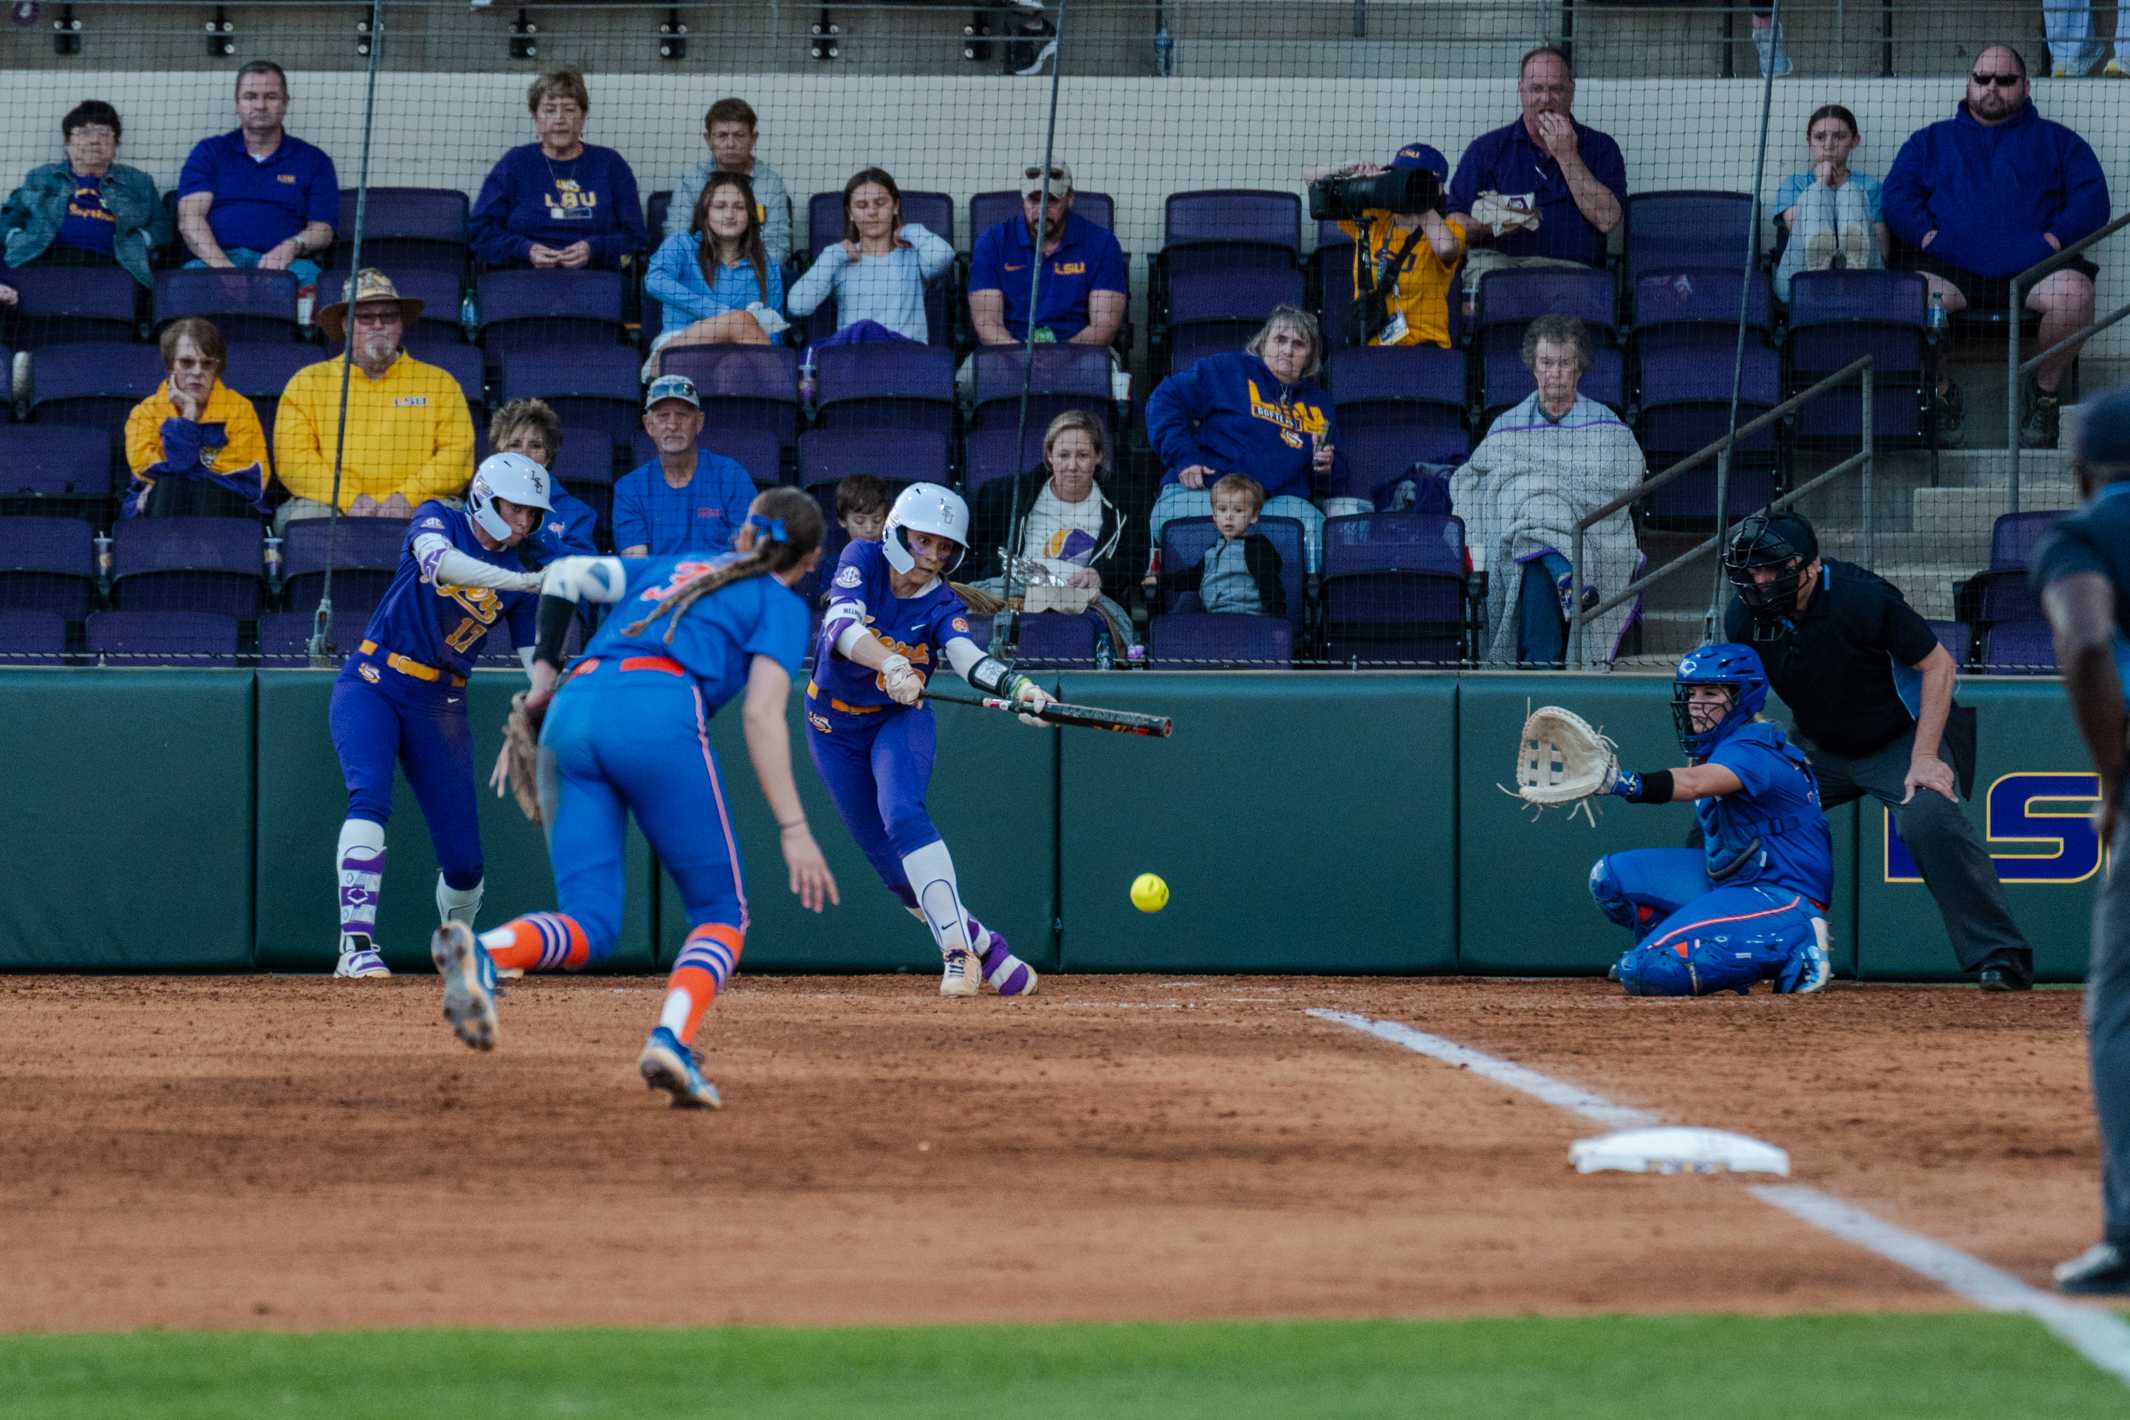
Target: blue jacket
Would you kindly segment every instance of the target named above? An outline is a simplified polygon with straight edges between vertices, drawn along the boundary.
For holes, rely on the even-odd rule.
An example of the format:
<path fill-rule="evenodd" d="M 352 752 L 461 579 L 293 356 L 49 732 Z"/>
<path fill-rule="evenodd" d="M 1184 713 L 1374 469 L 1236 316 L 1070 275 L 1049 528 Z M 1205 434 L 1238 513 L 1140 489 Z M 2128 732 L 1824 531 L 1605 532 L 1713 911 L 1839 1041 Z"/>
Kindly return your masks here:
<path fill-rule="evenodd" d="M 114 260 L 145 288 L 154 285 L 150 262 L 156 248 L 168 245 L 174 238 L 173 224 L 151 176 L 137 169 L 114 162 L 103 180 L 100 198 L 116 220 L 113 241 Z M 59 161 L 30 170 L 22 185 L 11 194 L 0 217 L 0 230 L 5 232 L 5 264 L 19 269 L 32 263 L 51 247 L 66 216 L 67 205 L 76 188 L 70 165 Z"/>
<path fill-rule="evenodd" d="M 1268 499 L 1284 495 L 1310 500 L 1313 493 L 1312 465 L 1315 448 L 1311 435 L 1334 444 L 1334 483 L 1344 487 L 1344 454 L 1338 450 L 1332 423 L 1333 406 L 1328 394 L 1309 383 L 1283 386 L 1258 356 L 1239 352 L 1206 357 L 1162 382 L 1147 402 L 1148 436 L 1162 460 L 1165 483 L 1175 483 L 1182 469 L 1201 464 L 1220 474 L 1242 472 L 1261 484 Z"/>
<path fill-rule="evenodd" d="M 1924 126 L 1905 141 L 1883 183 L 1883 216 L 1893 234 L 1914 248 L 1934 229 L 1938 234 L 1927 250 L 1932 257 L 1987 277 L 2010 277 L 2055 253 L 2042 236 L 2046 232 L 2066 247 L 2099 229 L 2110 217 L 2106 180 L 2091 146 L 2066 126 L 2041 117 L 2030 100 L 2010 121 L 1993 127 L 1979 124 L 1961 103 L 1953 118 Z"/>

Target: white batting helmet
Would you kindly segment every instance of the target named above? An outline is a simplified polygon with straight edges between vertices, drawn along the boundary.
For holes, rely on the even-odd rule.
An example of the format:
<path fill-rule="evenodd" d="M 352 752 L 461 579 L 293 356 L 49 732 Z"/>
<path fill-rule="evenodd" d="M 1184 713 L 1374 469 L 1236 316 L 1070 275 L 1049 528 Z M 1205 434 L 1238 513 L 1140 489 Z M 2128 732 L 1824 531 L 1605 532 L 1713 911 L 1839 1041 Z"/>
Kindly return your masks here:
<path fill-rule="evenodd" d="M 883 526 L 883 551 L 893 569 L 908 574 L 916 564 L 904 535 L 910 531 L 940 535 L 957 544 L 957 553 L 941 574 L 949 577 L 961 564 L 968 548 L 970 515 L 965 501 L 954 491 L 933 483 L 919 482 L 906 487 L 893 503 Z"/>
<path fill-rule="evenodd" d="M 517 505 L 549 511 L 552 507 L 549 491 L 551 477 L 543 467 L 522 453 L 506 452 L 490 455 L 476 470 L 468 492 L 468 511 L 476 525 L 494 539 L 507 540 L 514 532 L 494 507 L 494 500 L 501 498 Z"/>

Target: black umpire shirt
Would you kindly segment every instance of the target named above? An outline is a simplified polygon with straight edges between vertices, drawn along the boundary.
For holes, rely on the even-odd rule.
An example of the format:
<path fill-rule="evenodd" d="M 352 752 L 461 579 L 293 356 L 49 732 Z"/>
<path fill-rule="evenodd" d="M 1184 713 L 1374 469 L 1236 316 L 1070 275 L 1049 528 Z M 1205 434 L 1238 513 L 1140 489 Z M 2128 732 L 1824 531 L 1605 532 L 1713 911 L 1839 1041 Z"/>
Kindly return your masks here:
<path fill-rule="evenodd" d="M 1750 645 L 1759 653 L 1774 690 L 1792 711 L 1797 731 L 1827 752 L 1855 759 L 1878 751 L 1913 729 L 1920 709 L 1921 675 L 1914 667 L 1939 646 L 1935 633 L 1892 584 L 1855 564 L 1826 558 L 1817 585 L 1802 613 L 1780 621 L 1774 641 L 1755 640 L 1752 620 L 1742 601 L 1734 595 L 1725 614 L 1727 639 Z"/>

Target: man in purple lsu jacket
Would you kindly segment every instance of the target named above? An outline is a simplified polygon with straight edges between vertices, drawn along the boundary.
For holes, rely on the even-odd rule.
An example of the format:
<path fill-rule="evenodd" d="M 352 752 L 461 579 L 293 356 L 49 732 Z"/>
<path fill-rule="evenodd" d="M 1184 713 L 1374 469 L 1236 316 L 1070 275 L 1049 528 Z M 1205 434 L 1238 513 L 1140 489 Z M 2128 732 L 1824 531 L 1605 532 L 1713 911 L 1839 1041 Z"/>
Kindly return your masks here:
<path fill-rule="evenodd" d="M 2032 104 L 2025 61 L 2015 48 L 2000 44 L 1986 47 L 1974 61 L 1963 102 L 1952 117 L 1921 128 L 1904 143 L 1883 184 L 1883 215 L 1890 229 L 1909 249 L 1907 265 L 1921 272 L 1948 312 L 2004 310 L 2012 277 L 2099 229 L 2109 218 L 2109 197 L 2103 172 L 2091 147 L 2067 126 L 2042 118 Z M 2044 349 L 2089 323 L 2094 312 L 2096 266 L 2080 257 L 2030 287 L 2023 303 L 2042 317 L 2034 349 Z M 2075 345 L 2042 364 L 2028 382 L 2020 439 L 2024 447 L 2053 448 L 2057 441 L 2061 382 L 2077 353 Z M 1947 380 L 1940 385 L 1938 414 L 1941 442 L 1957 442 L 1962 407 L 1959 389 Z"/>

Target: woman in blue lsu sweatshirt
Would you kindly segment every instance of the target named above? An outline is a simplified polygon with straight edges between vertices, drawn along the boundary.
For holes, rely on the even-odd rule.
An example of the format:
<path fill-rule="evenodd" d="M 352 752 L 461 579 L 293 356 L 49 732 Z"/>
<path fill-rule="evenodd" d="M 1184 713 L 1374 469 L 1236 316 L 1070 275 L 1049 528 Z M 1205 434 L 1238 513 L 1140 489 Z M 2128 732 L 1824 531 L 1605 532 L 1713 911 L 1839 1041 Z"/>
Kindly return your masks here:
<path fill-rule="evenodd" d="M 470 215 L 470 236 L 476 255 L 489 268 L 614 269 L 647 246 L 643 207 L 632 170 L 618 152 L 581 141 L 589 110 L 588 90 L 581 73 L 571 68 L 540 75 L 527 94 L 540 141 L 509 150 L 487 176 Z"/>
<path fill-rule="evenodd" d="M 1316 478 L 1337 474 L 1342 487 L 1346 468 L 1333 434 L 1331 398 L 1312 382 L 1322 369 L 1322 343 L 1315 317 L 1295 306 L 1277 306 L 1242 352 L 1207 357 L 1162 382 L 1149 399 L 1146 414 L 1149 438 L 1164 464 L 1163 482 L 1150 518 L 1150 537 L 1158 549 L 1162 527 L 1172 518 L 1210 515 L 1209 486 L 1226 472 L 1247 474 L 1266 490 L 1262 515 L 1294 517 L 1303 524 L 1306 567 L 1312 574 L 1320 568 L 1324 516 L 1310 500 Z"/>

